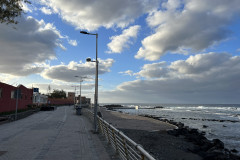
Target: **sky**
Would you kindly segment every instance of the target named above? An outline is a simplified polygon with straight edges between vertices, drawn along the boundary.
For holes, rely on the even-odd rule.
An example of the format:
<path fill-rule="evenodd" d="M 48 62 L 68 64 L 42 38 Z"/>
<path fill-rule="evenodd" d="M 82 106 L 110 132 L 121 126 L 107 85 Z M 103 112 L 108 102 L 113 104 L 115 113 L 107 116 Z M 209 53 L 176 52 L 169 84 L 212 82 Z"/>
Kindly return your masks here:
<path fill-rule="evenodd" d="M 96 35 L 81 34 L 80 31 L 86 31 L 94 34 L 98 33 L 99 88 L 99 103 L 154 103 L 158 104 L 169 103 L 198 104 L 240 104 L 240 98 L 240 0 L 234 0 L 112 0 L 30 0 L 32 4 L 22 4 L 25 13 L 17 19 L 19 23 L 15 25 L 9 24 L 0 24 L 0 81 L 15 86 L 22 84 L 30 88 L 39 88 L 41 93 L 47 93 L 49 86 L 51 92 L 55 89 L 63 90 L 67 92 L 74 92 L 76 86 L 76 94 L 79 94 L 79 83 L 82 78 L 82 95 L 93 99 L 95 83 L 95 63 L 85 61 L 89 56 L 94 61 L 96 57 Z"/>

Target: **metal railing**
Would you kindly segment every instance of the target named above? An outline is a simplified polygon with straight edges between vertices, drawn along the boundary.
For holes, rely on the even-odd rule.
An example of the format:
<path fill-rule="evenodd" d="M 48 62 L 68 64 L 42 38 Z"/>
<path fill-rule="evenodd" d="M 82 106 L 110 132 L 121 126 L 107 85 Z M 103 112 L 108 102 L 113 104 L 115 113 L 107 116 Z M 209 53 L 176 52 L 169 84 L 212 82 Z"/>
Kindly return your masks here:
<path fill-rule="evenodd" d="M 127 160 L 155 160 L 148 152 L 143 149 L 143 147 L 136 143 L 128 137 L 122 132 L 117 129 L 113 126 L 101 118 L 102 117 L 97 116 L 98 127 L 98 131 L 103 135 L 104 135 L 107 140 L 109 144 L 111 144 L 115 151 L 119 154 L 122 159 Z M 92 121 L 93 119 L 93 113 L 89 110 L 85 110 L 88 112 L 86 112 L 88 116 Z"/>

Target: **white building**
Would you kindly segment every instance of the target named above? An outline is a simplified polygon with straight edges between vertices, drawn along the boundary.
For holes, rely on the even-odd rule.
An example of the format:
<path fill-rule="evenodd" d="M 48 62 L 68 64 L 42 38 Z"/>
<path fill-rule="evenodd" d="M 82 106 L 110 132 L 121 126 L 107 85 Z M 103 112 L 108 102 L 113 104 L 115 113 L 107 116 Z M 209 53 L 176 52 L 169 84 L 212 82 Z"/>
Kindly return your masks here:
<path fill-rule="evenodd" d="M 34 92 L 33 95 L 33 104 L 47 104 L 48 100 L 48 96 L 46 95 L 41 94 L 38 92 Z"/>

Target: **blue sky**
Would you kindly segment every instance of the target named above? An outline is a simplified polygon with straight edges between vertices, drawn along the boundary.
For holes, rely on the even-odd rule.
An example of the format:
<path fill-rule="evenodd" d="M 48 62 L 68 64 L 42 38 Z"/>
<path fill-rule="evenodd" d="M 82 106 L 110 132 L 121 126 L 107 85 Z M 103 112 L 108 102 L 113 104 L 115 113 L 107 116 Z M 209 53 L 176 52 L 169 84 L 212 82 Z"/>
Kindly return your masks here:
<path fill-rule="evenodd" d="M 79 79 L 75 75 L 86 77 L 83 82 L 82 95 L 93 98 L 94 90 L 95 64 L 84 61 L 88 57 L 95 58 L 96 42 L 95 36 L 80 34 L 81 30 L 99 34 L 98 43 L 99 67 L 99 103 L 240 103 L 240 59 L 239 34 L 240 22 L 239 16 L 240 10 L 240 2 L 236 0 L 200 0 L 92 0 L 88 1 L 82 0 L 74 0 L 67 2 L 63 0 L 42 0 L 33 2 L 29 5 L 22 4 L 26 13 L 18 19 L 19 23 L 15 26 L 11 25 L 0 24 L 0 81 L 14 86 L 21 84 L 31 87 L 39 87 L 41 93 L 46 93 L 49 85 L 54 89 L 62 89 L 68 92 L 74 91 L 74 86 L 79 84 Z"/>

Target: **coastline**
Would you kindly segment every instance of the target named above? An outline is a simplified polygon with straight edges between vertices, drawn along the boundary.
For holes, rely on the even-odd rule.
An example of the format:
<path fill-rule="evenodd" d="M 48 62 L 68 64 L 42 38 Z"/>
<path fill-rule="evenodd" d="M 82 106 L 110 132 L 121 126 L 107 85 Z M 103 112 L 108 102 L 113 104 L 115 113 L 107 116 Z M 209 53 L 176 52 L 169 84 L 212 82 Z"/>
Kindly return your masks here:
<path fill-rule="evenodd" d="M 227 159 L 236 160 L 240 159 L 240 157 L 234 154 L 234 150 L 232 151 L 225 148 L 223 142 L 217 139 L 211 141 L 206 138 L 203 133 L 198 131 L 198 130 L 185 127 L 183 123 L 180 123 L 167 120 L 160 120 L 159 117 L 154 117 L 146 115 L 139 116 L 127 114 L 112 110 L 110 111 L 105 108 L 101 110 L 104 119 L 109 122 L 125 134 L 136 142 L 143 146 L 147 151 L 157 159 L 183 159 L 187 160 L 210 159 Z M 163 123 L 157 123 L 157 121 L 161 122 Z"/>

